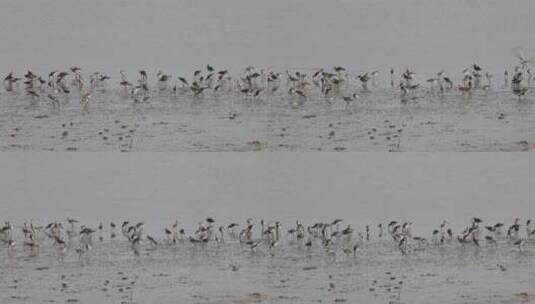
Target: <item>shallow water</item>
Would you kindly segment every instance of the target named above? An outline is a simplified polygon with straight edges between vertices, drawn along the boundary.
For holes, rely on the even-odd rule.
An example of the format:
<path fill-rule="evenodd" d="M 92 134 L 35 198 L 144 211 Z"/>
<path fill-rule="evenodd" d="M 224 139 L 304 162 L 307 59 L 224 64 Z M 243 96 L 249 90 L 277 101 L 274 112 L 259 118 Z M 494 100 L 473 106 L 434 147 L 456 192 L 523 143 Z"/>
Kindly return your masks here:
<path fill-rule="evenodd" d="M 398 303 L 505 303 L 515 303 L 527 297 L 526 304 L 535 299 L 532 279 L 535 273 L 533 243 L 520 253 L 505 242 L 497 246 L 485 244 L 480 248 L 471 245 L 463 246 L 454 243 L 439 247 L 431 246 L 424 251 L 419 251 L 403 257 L 390 240 L 373 240 L 364 244 L 355 257 L 345 254 L 339 250 L 335 256 L 327 255 L 321 245 L 315 243 L 310 251 L 298 243 L 285 241 L 273 250 L 261 248 L 254 252 L 236 243 L 196 245 L 181 243 L 174 246 L 163 244 L 154 250 L 141 249 L 139 256 L 134 255 L 129 245 L 122 237 L 116 240 L 96 241 L 92 251 L 81 258 L 71 249 L 61 260 L 51 244 L 43 245 L 37 256 L 29 257 L 30 252 L 19 247 L 8 257 L 6 248 L 1 248 L 0 287 L 2 303 L 70 302 L 129 303 L 169 303 L 173 302 L 196 303 L 331 303 L 335 302 Z M 498 264 L 507 268 L 502 270 Z M 528 296 L 519 295 L 526 292 Z"/>
<path fill-rule="evenodd" d="M 419 91 L 406 102 L 401 102 L 398 90 L 375 88 L 370 93 L 356 90 L 360 97 L 348 105 L 340 98 L 325 100 L 315 88 L 310 89 L 309 97 L 302 105 L 283 88 L 274 93 L 261 95 L 258 99 L 245 98 L 234 92 L 209 92 L 197 99 L 188 94 L 173 94 L 156 90 L 147 102 L 135 103 L 121 92 L 113 90 L 95 93 L 87 110 L 82 109 L 75 92 L 56 109 L 44 97 L 33 100 L 23 93 L 0 93 L 0 150 L 5 151 L 255 151 L 259 150 L 272 151 L 515 151 L 532 150 L 535 142 L 535 96 L 531 92 L 520 101 L 507 90 L 477 91 L 468 96 L 452 91 L 442 95 L 427 89 Z M 352 85 L 347 91 L 350 96 L 356 85 Z"/>

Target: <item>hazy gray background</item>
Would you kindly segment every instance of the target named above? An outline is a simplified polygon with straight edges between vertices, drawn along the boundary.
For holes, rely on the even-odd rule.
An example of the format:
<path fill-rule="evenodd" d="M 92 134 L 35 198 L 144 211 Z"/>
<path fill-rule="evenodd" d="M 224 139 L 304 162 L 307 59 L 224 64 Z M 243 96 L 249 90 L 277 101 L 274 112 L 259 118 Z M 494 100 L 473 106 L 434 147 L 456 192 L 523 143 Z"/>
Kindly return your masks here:
<path fill-rule="evenodd" d="M 533 177 L 535 158 L 534 154 L 504 153 L 343 153 L 339 154 L 319 153 L 142 153 L 124 154 L 102 153 L 2 153 L 0 160 L 0 220 L 40 220 L 62 219 L 69 215 L 77 217 L 90 224 L 112 219 L 118 221 L 126 218 L 149 221 L 148 229 L 156 229 L 177 219 L 189 228 L 207 216 L 215 216 L 220 222 L 243 221 L 249 217 L 293 223 L 296 218 L 306 221 L 325 220 L 341 217 L 361 228 L 366 224 L 374 224 L 392 219 L 414 220 L 416 230 L 433 228 L 446 218 L 458 229 L 465 226 L 472 216 L 479 215 L 489 222 L 496 220 L 511 222 L 517 216 L 524 218 L 535 215 Z"/>
<path fill-rule="evenodd" d="M 9 1 L 0 2 L 0 71 L 21 70 L 30 67 L 39 71 L 78 65 L 93 70 L 116 72 L 121 68 L 134 71 L 139 67 L 151 69 L 163 68 L 170 72 L 189 71 L 208 62 L 218 67 L 241 67 L 252 64 L 276 67 L 312 67 L 342 64 L 360 70 L 411 66 L 422 72 L 443 68 L 458 69 L 475 61 L 500 71 L 507 64 L 514 64 L 511 49 L 521 45 L 527 53 L 535 53 L 535 40 L 531 39 L 535 26 L 535 1 L 463 1 L 366 1 L 282 0 L 262 1 L 240 0 L 217 1 L 131 0 L 97 0 L 83 1 L 59 0 Z"/>

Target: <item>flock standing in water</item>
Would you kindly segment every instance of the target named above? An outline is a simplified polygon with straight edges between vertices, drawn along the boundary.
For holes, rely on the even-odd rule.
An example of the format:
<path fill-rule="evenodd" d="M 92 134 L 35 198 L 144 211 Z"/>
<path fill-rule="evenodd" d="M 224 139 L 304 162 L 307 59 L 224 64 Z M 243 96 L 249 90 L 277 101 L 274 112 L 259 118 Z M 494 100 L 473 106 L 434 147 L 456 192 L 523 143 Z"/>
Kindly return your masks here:
<path fill-rule="evenodd" d="M 125 72 L 121 70 L 119 84 L 124 95 L 136 103 L 148 101 L 155 93 L 168 92 L 176 96 L 181 95 L 193 98 L 202 98 L 207 94 L 235 93 L 252 100 L 274 93 L 285 83 L 288 95 L 293 105 L 301 105 L 313 94 L 317 91 L 319 97 L 323 97 L 328 103 L 341 102 L 350 103 L 359 98 L 358 93 L 371 92 L 367 83 L 371 82 L 375 87 L 378 71 L 367 72 L 356 75 L 339 66 L 335 66 L 332 70 L 318 69 L 311 75 L 298 71 L 281 73 L 249 66 L 234 79 L 227 70 L 216 70 L 208 64 L 204 69 L 195 71 L 190 79 L 180 76 L 174 77 L 159 70 L 156 75 L 156 84 L 150 85 L 148 73 L 144 70 L 140 70 L 136 81 L 130 82 Z M 99 72 L 90 73 L 88 81 L 79 67 L 73 67 L 66 71 L 51 71 L 46 78 L 29 71 L 19 78 L 12 71 L 3 80 L 3 86 L 7 92 L 17 92 L 21 89 L 34 101 L 47 100 L 54 108 L 58 108 L 63 102 L 68 102 L 73 91 L 77 91 L 82 109 L 87 110 L 96 90 L 106 91 L 110 77 Z M 467 95 L 476 90 L 491 90 L 494 76 L 477 64 L 473 64 L 462 71 L 462 81 L 456 87 L 444 69 L 425 81 L 429 89 L 440 94 L 448 91 L 457 90 Z M 512 93 L 520 99 L 526 95 L 531 84 L 535 80 L 528 65 L 531 61 L 518 54 L 519 64 L 514 69 L 510 81 L 508 70 L 504 71 L 504 88 L 510 85 Z M 414 94 L 424 86 L 415 80 L 415 72 L 407 68 L 398 78 L 393 68 L 389 71 L 391 87 L 399 87 L 401 102 L 417 98 Z"/>
<path fill-rule="evenodd" d="M 535 229 L 531 220 L 527 220 L 523 225 L 518 217 L 508 226 L 500 222 L 485 226 L 480 218 L 474 217 L 463 231 L 455 234 L 449 226 L 448 221 L 444 221 L 426 237 L 413 235 L 413 222 L 404 222 L 392 221 L 387 224 L 379 224 L 375 227 L 366 226 L 365 231 L 355 232 L 351 225 L 342 225 L 343 219 L 338 219 L 328 222 L 320 222 L 306 226 L 299 221 L 284 232 L 281 223 L 277 221 L 269 224 L 262 220 L 258 223 L 249 218 L 243 223 L 231 223 L 219 226 L 214 218 L 209 217 L 204 220 L 189 234 L 176 222 L 162 229 L 162 236 L 158 238 L 145 234 L 145 222 L 131 223 L 125 220 L 120 226 L 111 221 L 107 232 L 110 239 L 115 240 L 119 234 L 128 242 L 133 253 L 138 256 L 141 249 L 154 250 L 163 246 L 195 246 L 202 249 L 210 243 L 222 244 L 226 242 L 238 244 L 246 251 L 266 250 L 273 254 L 273 249 L 284 245 L 295 246 L 308 250 L 315 248 L 323 248 L 327 256 L 334 257 L 339 253 L 357 258 L 359 250 L 374 238 L 378 240 L 391 240 L 393 245 L 398 248 L 402 255 L 409 255 L 417 251 L 425 250 L 431 246 L 471 246 L 480 247 L 484 241 L 490 246 L 505 244 L 516 248 L 521 252 L 525 250 L 525 245 L 535 242 Z M 92 237 L 97 233 L 99 242 L 104 240 L 105 228 L 102 223 L 95 229 L 82 225 L 78 226 L 78 221 L 69 217 L 65 222 L 54 222 L 41 226 L 31 223 L 24 223 L 20 228 L 7 221 L 0 229 L 0 244 L 4 244 L 7 248 L 9 256 L 14 255 L 17 247 L 22 247 L 29 256 L 39 255 L 39 249 L 44 246 L 51 246 L 55 248 L 60 259 L 70 252 L 75 252 L 80 258 L 89 254 L 96 243 Z M 17 229 L 23 234 L 17 239 Z"/>

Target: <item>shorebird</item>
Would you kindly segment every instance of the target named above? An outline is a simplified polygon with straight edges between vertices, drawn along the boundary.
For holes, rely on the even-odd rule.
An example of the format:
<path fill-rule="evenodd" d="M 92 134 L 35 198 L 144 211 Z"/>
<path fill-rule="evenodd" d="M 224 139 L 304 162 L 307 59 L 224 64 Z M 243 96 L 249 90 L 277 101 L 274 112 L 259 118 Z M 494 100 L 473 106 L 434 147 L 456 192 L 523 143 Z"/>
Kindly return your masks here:
<path fill-rule="evenodd" d="M 297 95 L 304 99 L 308 98 L 307 97 L 304 93 L 303 91 L 294 89 L 293 88 L 289 90 L 289 94 L 292 95 L 296 94 Z"/>
<path fill-rule="evenodd" d="M 338 73 L 340 73 L 345 71 L 347 70 L 343 67 L 339 66 L 336 66 L 332 68 Z"/>
<path fill-rule="evenodd" d="M 8 82 L 13 80 L 15 77 L 14 78 L 14 73 L 12 72 L 10 72 L 4 79 L 3 81 L 5 82 L 8 81 Z"/>
<path fill-rule="evenodd" d="M 487 84 L 483 86 L 483 90 L 489 90 L 491 88 L 491 84 L 493 76 L 493 75 L 487 72 L 485 73 L 485 77 L 487 80 Z"/>
<path fill-rule="evenodd" d="M 157 247 L 158 243 L 154 238 L 148 235 L 146 237 L 149 241 L 152 247 Z"/>
<path fill-rule="evenodd" d="M 89 103 L 90 99 L 91 101 L 92 94 L 91 92 L 87 92 L 87 93 L 82 94 L 80 102 L 84 110 L 87 110 Z"/>
<path fill-rule="evenodd" d="M 469 92 L 471 91 L 473 87 L 472 82 L 470 79 L 466 84 L 462 85 L 459 85 L 458 89 L 460 90 L 458 91 L 465 92 L 463 93 Z"/>
<path fill-rule="evenodd" d="M 525 239 L 520 239 L 516 241 L 515 240 L 514 245 L 518 247 L 520 252 L 522 252 L 524 249 L 524 247 L 526 243 Z"/>
<path fill-rule="evenodd" d="M 356 99 L 360 98 L 359 97 L 356 93 L 354 93 L 350 96 L 342 96 L 342 100 L 347 104 L 349 104 Z"/>
<path fill-rule="evenodd" d="M 406 236 L 402 236 L 399 241 L 398 243 L 398 247 L 402 254 L 402 255 L 406 255 L 409 253 L 410 247 L 409 242 L 408 244 L 408 239 Z"/>
<path fill-rule="evenodd" d="M 378 225 L 378 229 L 379 229 L 378 233 L 378 237 L 381 238 L 383 237 L 383 224 L 381 223 L 379 224 Z"/>
<path fill-rule="evenodd" d="M 495 238 L 493 236 L 487 235 L 486 237 L 485 235 L 485 240 L 489 243 L 495 244 L 497 243 Z"/>
<path fill-rule="evenodd" d="M 130 83 L 127 79 L 126 74 L 125 76 L 124 71 L 121 70 L 120 73 L 122 78 L 121 79 L 120 83 L 119 83 L 123 88 L 125 92 L 128 92 L 128 88 L 131 87 L 132 87 L 132 83 Z"/>
<path fill-rule="evenodd" d="M 245 68 L 244 72 L 233 78 L 228 70 L 216 70 L 208 63 L 205 68 L 196 70 L 190 80 L 183 77 L 174 78 L 158 70 L 151 84 L 148 79 L 146 70 L 138 70 L 139 76 L 137 81 L 129 82 L 124 71 L 119 71 L 120 77 L 119 86 L 124 89 L 124 96 L 133 99 L 133 106 L 143 101 L 147 101 L 154 96 L 153 87 L 164 89 L 170 87 L 170 97 L 180 100 L 187 98 L 194 101 L 205 100 L 217 100 L 220 95 L 230 98 L 242 95 L 244 100 L 250 101 L 271 96 L 278 90 L 288 92 L 289 104 L 294 107 L 304 105 L 305 101 L 316 101 L 318 96 L 330 104 L 340 101 L 348 104 L 360 97 L 354 92 L 356 75 L 362 89 L 366 90 L 368 82 L 382 75 L 381 71 L 364 72 L 358 75 L 348 72 L 344 67 L 338 66 L 331 68 L 315 68 L 311 76 L 300 70 L 286 70 L 287 88 L 283 87 L 284 74 L 268 69 L 261 69 L 251 66 Z M 48 79 L 44 79 L 29 69 L 19 79 L 12 71 L 3 78 L 3 87 L 11 94 L 17 94 L 20 84 L 22 94 L 35 105 L 40 101 L 46 101 L 59 111 L 59 105 L 68 105 L 71 98 L 79 96 L 83 110 L 87 110 L 90 100 L 105 89 L 105 82 L 112 77 L 99 72 L 87 73 L 92 82 L 90 88 L 85 84 L 81 67 L 73 66 L 66 70 L 55 70 L 48 73 Z M 428 79 L 432 90 L 439 88 L 441 93 L 454 87 L 467 94 L 478 89 L 480 79 L 486 79 L 481 88 L 488 91 L 492 85 L 492 75 L 476 62 L 463 71 L 463 80 L 458 84 L 454 84 L 443 69 L 434 76 Z M 511 94 L 521 99 L 529 95 L 533 76 L 529 68 L 530 60 L 520 55 L 519 64 L 511 75 Z M 419 97 L 409 95 L 418 90 L 425 94 L 421 88 L 425 85 L 416 83 L 415 72 L 407 68 L 399 76 L 399 90 L 402 103 Z M 394 68 L 390 68 L 390 85 L 394 86 Z M 504 73 L 504 80 L 509 85 L 507 69 Z M 267 103 L 278 99 L 266 98 Z M 89 91 L 94 94 L 86 95 Z"/>
<path fill-rule="evenodd" d="M 60 106 L 60 102 L 58 98 L 55 96 L 51 94 L 48 94 L 47 96 L 51 103 L 54 109 L 55 108 L 56 108 Z"/>
<path fill-rule="evenodd" d="M 535 229 L 532 228 L 532 223 L 531 219 L 528 219 L 526 222 L 526 234 L 528 238 L 530 238 L 534 232 L 535 230 Z"/>
<path fill-rule="evenodd" d="M 520 220 L 517 218 L 516 218 L 513 224 L 509 226 L 508 230 L 507 231 L 507 237 L 511 238 L 512 239 L 517 239 L 520 229 Z"/>
<path fill-rule="evenodd" d="M 512 80 L 511 85 L 512 92 L 517 96 L 518 96 L 519 100 L 527 93 L 528 89 L 529 88 L 522 85 L 524 78 L 521 68 L 517 67 L 515 69 L 515 73 Z"/>
<path fill-rule="evenodd" d="M 146 82 L 148 78 L 147 76 L 147 72 L 144 70 L 140 70 L 139 73 L 140 75 L 140 79 L 142 82 Z"/>
<path fill-rule="evenodd" d="M 317 242 L 328 257 L 332 258 L 336 257 L 338 250 L 348 256 L 352 254 L 356 258 L 356 252 L 371 242 L 386 242 L 380 238 L 371 241 L 370 234 L 370 225 L 365 225 L 364 234 L 358 231 L 356 240 L 352 239 L 353 229 L 350 225 L 340 231 L 337 226 L 341 223 L 341 218 L 328 222 L 317 222 L 305 229 L 301 221 L 296 221 L 296 225 L 288 230 L 288 235 L 292 237 L 286 245 L 291 246 L 303 246 L 309 251 L 313 250 L 313 243 Z M 259 234 L 255 234 L 252 229 L 254 225 L 252 219 L 246 219 L 246 227 L 237 239 L 231 236 L 231 240 L 241 244 L 250 252 L 265 250 L 273 257 L 275 247 L 282 246 L 280 231 L 282 225 L 279 221 L 269 222 L 261 220 Z M 31 222 L 23 224 L 22 231 L 24 233 L 23 244 L 31 256 L 37 256 L 39 247 L 44 247 L 47 243 L 42 241 L 41 233 L 51 239 L 59 257 L 62 258 L 64 254 L 73 249 L 68 244 L 72 241 L 62 238 L 63 225 L 58 222 L 52 222 L 44 227 L 38 226 Z M 124 236 L 136 256 L 140 255 L 143 250 L 152 251 L 162 247 L 175 245 L 177 239 L 182 240 L 185 235 L 184 229 L 180 229 L 180 238 L 176 237 L 178 226 L 178 220 L 170 228 L 164 227 L 165 234 L 169 241 L 161 246 L 153 236 L 143 234 L 145 223 L 141 222 L 132 225 L 129 221 L 124 221 L 121 227 Z M 429 244 L 425 236 L 412 236 L 412 222 L 407 221 L 403 222 L 391 221 L 388 225 L 388 231 L 392 236 L 392 240 L 403 256 L 423 250 L 428 250 Z M 238 226 L 237 222 L 225 225 L 220 225 L 217 230 L 220 234 L 213 236 L 215 220 L 212 216 L 201 220 L 197 230 L 190 236 L 186 237 L 190 244 L 200 250 L 208 248 L 206 244 L 213 242 L 220 243 L 224 242 L 224 231 L 226 226 L 227 232 Z M 455 238 L 464 246 L 480 246 L 479 235 L 479 227 L 484 221 L 478 217 L 473 217 L 464 231 Z M 509 228 L 510 244 L 516 247 L 522 252 L 528 244 L 527 240 L 533 232 L 531 220 L 526 221 L 525 237 L 520 235 L 520 220 L 516 218 L 514 222 Z M 91 235 L 95 233 L 94 229 L 81 225 L 77 233 L 79 237 L 79 245 L 74 250 L 81 257 L 92 249 Z M 454 246 L 445 241 L 454 238 L 453 232 L 447 227 L 449 223 L 444 219 L 439 227 L 430 232 L 436 246 Z M 482 238 L 488 245 L 493 244 L 493 250 L 498 250 L 502 244 L 499 238 L 499 230 L 503 223 L 483 226 L 490 233 Z M 0 228 L 0 240 L 7 244 L 10 251 L 15 246 L 16 242 L 12 234 L 13 225 L 8 222 Z M 79 222 L 75 219 L 69 218 L 66 223 L 73 226 Z M 98 224 L 98 231 L 104 230 L 104 225 Z M 110 222 L 110 230 L 114 229 L 116 225 Z M 302 233 L 301 237 L 293 238 Z M 382 228 L 382 223 L 376 226 Z M 518 237 L 512 235 L 518 232 Z M 306 242 L 300 241 L 306 238 Z"/>
<path fill-rule="evenodd" d="M 163 73 L 162 71 L 158 71 L 156 77 L 157 75 L 157 79 L 160 85 L 160 86 L 165 87 L 167 83 L 168 80 L 171 79 L 171 76 Z"/>
<path fill-rule="evenodd" d="M 13 84 L 17 83 L 20 79 L 21 78 L 15 77 L 13 72 L 11 72 L 4 78 L 3 83 L 6 90 L 6 91 L 11 92 L 13 91 Z"/>
<path fill-rule="evenodd" d="M 247 241 L 246 244 L 247 245 L 249 246 L 250 251 L 255 251 L 255 250 L 261 243 L 261 241 L 257 240 L 259 241 Z"/>
<path fill-rule="evenodd" d="M 357 76 L 358 79 L 360 80 L 362 88 L 363 91 L 367 91 L 369 90 L 367 86 L 367 84 L 370 79 L 370 78 L 367 72 L 366 73 L 358 75 Z"/>

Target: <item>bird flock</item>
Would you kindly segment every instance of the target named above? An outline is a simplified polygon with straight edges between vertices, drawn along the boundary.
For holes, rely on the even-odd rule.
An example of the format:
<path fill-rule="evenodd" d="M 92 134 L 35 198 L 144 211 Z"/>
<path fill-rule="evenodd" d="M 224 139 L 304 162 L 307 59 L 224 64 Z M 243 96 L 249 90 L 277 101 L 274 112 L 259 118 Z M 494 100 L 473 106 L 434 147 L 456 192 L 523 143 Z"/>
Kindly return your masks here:
<path fill-rule="evenodd" d="M 162 247 L 195 246 L 201 250 L 210 244 L 230 243 L 239 245 L 246 252 L 266 251 L 274 255 L 274 249 L 283 246 L 293 246 L 306 250 L 323 249 L 327 256 L 335 256 L 340 253 L 358 258 L 359 251 L 373 239 L 389 242 L 403 255 L 410 255 L 417 251 L 422 251 L 432 247 L 445 246 L 472 246 L 478 248 L 484 243 L 490 246 L 507 245 L 521 252 L 525 250 L 526 245 L 535 243 L 535 229 L 531 220 L 527 220 L 523 225 L 518 217 L 509 226 L 501 222 L 485 225 L 480 218 L 474 217 L 462 231 L 455 234 L 446 219 L 427 236 L 414 235 L 412 222 L 391 221 L 387 224 L 379 224 L 372 229 L 368 224 L 363 231 L 356 232 L 351 225 L 344 225 L 342 219 L 305 225 L 298 220 L 284 231 L 279 221 L 268 222 L 261 220 L 257 224 L 250 218 L 241 223 L 218 224 L 212 216 L 201 221 L 189 234 L 177 221 L 168 226 L 161 228 L 161 233 L 158 237 L 145 234 L 145 222 L 132 223 L 124 220 L 120 226 L 111 221 L 107 227 L 101 223 L 95 229 L 84 225 L 79 225 L 78 220 L 68 217 L 66 221 L 51 222 L 44 227 L 27 221 L 20 228 L 7 221 L 0 229 L 0 244 L 6 245 L 9 255 L 13 255 L 20 248 L 30 256 L 38 256 L 40 248 L 46 246 L 53 247 L 61 259 L 72 251 L 81 258 L 90 254 L 94 246 L 98 246 L 98 242 L 92 239 L 94 235 L 98 236 L 98 241 L 102 242 L 105 238 L 115 242 L 120 237 L 128 242 L 133 253 L 138 256 L 142 250 L 155 250 Z M 16 229 L 22 233 L 18 240 Z"/>
<path fill-rule="evenodd" d="M 373 71 L 356 74 L 341 66 L 336 66 L 331 69 L 318 69 L 309 75 L 302 71 L 292 71 L 278 72 L 267 69 L 259 69 L 252 66 L 246 67 L 243 72 L 233 77 L 227 69 L 217 70 L 209 64 L 207 67 L 194 71 L 192 77 L 175 76 L 159 71 L 155 75 L 155 83 L 150 83 L 147 70 L 139 70 L 136 81 L 130 81 L 124 70 L 120 70 L 120 77 L 117 81 L 124 96 L 134 102 L 146 102 L 156 94 L 166 92 L 175 96 L 186 96 L 199 99 L 209 94 L 213 95 L 234 93 L 248 100 L 258 99 L 276 92 L 284 87 L 292 103 L 298 105 L 302 104 L 312 96 L 320 97 L 329 103 L 340 102 L 350 103 L 358 99 L 359 95 L 370 92 L 369 83 L 375 88 L 379 71 Z M 34 101 L 47 101 L 55 108 L 68 101 L 71 96 L 78 96 L 82 109 L 88 109 L 90 102 L 95 98 L 94 91 L 104 92 L 110 87 L 108 83 L 113 78 L 98 71 L 85 76 L 80 67 L 72 67 L 66 71 L 53 70 L 45 78 L 29 70 L 20 77 L 11 72 L 2 80 L 5 91 L 14 93 L 22 91 Z M 442 94 L 448 91 L 458 91 L 465 95 L 477 90 L 489 90 L 493 88 L 492 80 L 494 76 L 477 64 L 472 64 L 462 71 L 462 80 L 457 86 L 443 69 L 422 83 L 416 83 L 416 72 L 408 68 L 398 75 L 392 67 L 389 72 L 391 88 L 399 87 L 401 102 L 417 98 L 414 93 L 424 88 L 434 93 Z M 535 79 L 529 68 L 530 60 L 517 53 L 519 63 L 513 68 L 511 80 L 507 70 L 504 71 L 503 88 L 510 87 L 512 93 L 520 99 L 525 96 Z"/>

